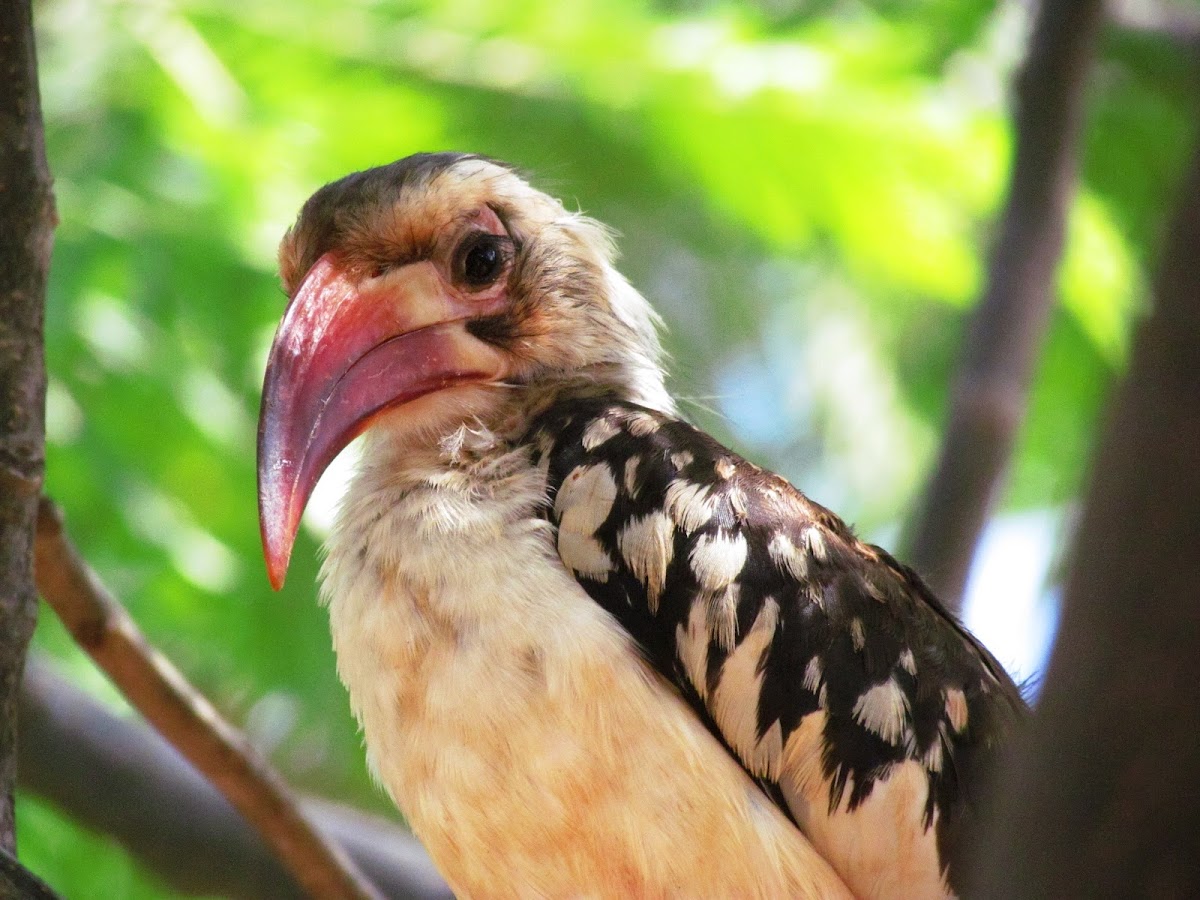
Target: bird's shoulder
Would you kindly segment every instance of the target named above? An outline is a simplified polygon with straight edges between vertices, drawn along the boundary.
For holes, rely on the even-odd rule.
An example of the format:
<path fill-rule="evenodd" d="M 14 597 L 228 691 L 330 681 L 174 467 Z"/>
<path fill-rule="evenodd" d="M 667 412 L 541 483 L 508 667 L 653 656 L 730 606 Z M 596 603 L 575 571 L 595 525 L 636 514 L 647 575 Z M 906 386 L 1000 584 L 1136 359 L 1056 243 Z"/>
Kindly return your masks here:
<path fill-rule="evenodd" d="M 782 478 L 749 462 L 682 419 L 616 399 L 601 397 L 557 403 L 534 421 L 527 438 L 537 463 L 547 470 L 549 518 L 557 527 L 558 554 L 587 593 L 625 626 L 657 669 L 672 681 L 771 796 L 795 817 L 797 800 L 788 797 L 789 741 L 806 733 L 828 795 L 829 812 L 855 810 L 901 763 L 916 762 L 927 780 L 923 816 L 927 828 L 936 820 L 942 859 L 954 849 L 967 808 L 963 797 L 973 770 L 987 765 L 1025 708 L 1016 688 L 999 663 L 942 605 L 916 574 L 880 548 L 860 541 L 843 521 Z"/>

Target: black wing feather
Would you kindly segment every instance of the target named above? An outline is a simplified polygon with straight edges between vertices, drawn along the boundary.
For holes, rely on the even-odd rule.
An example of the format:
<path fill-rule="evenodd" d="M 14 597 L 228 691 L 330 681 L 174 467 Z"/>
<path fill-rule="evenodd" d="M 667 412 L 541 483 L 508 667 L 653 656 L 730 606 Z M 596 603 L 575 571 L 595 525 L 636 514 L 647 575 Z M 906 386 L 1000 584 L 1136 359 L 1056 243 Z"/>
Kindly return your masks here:
<path fill-rule="evenodd" d="M 775 630 L 758 664 L 761 675 L 756 712 L 760 740 L 777 722 L 784 742 L 808 714 L 825 709 L 822 759 L 832 807 L 857 808 L 894 764 L 910 759 L 930 760 L 926 828 L 937 818 L 939 858 L 951 861 L 972 816 L 967 789 L 1026 710 L 1017 688 L 993 656 L 944 608 L 918 576 L 879 548 L 861 543 L 841 520 L 778 477 L 749 463 L 684 421 L 617 400 L 600 398 L 560 402 L 538 418 L 528 437 L 539 463 L 547 466 L 552 520 L 559 523 L 552 504 L 565 479 L 578 470 L 605 465 L 618 487 L 611 508 L 594 535 L 613 565 L 601 575 L 575 574 L 585 591 L 635 637 L 654 666 L 669 679 L 778 805 L 791 815 L 778 785 L 734 751 L 736 736 L 722 733 L 711 705 L 725 663 L 770 600 L 779 605 Z M 718 537 L 745 543 L 745 560 L 736 578 L 736 625 L 731 640 L 715 626 L 708 635 L 704 675 L 689 671 L 679 641 L 696 604 L 715 602 L 703 588 L 691 559 L 701 542 Z M 621 534 L 633 521 L 666 511 L 672 521 L 670 557 L 656 603 L 621 548 Z M 869 689 L 891 677 L 904 695 L 909 712 L 902 740 L 865 727 L 854 709 Z M 681 487 L 697 489 L 705 497 L 704 514 L 687 521 L 687 511 L 668 502 Z M 945 690 L 962 691 L 968 725 L 960 731 L 951 727 Z M 792 569 L 771 552 L 773 540 L 798 548 Z"/>

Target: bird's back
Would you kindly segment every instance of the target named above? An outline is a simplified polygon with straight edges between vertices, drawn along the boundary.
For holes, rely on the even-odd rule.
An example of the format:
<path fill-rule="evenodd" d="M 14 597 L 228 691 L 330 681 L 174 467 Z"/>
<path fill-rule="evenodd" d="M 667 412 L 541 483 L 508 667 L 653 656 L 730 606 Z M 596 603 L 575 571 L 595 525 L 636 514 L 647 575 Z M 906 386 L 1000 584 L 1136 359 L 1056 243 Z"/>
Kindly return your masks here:
<path fill-rule="evenodd" d="M 749 463 L 680 419 L 602 396 L 558 404 L 545 413 L 529 434 L 547 467 L 560 555 L 585 590 L 633 635 L 656 666 L 714 729 L 749 772 L 862 896 L 935 896 L 955 886 L 960 869 L 953 862 L 976 811 L 969 793 L 1026 709 L 1013 682 L 987 650 L 946 612 L 917 576 L 881 549 L 860 542 L 843 522 L 782 479 Z"/>

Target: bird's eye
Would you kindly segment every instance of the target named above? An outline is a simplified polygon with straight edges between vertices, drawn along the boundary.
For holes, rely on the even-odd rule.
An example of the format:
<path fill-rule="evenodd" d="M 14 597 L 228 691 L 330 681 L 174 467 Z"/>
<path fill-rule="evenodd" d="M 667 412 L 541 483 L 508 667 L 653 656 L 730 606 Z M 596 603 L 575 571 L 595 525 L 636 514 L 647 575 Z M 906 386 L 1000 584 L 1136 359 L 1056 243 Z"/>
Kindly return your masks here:
<path fill-rule="evenodd" d="M 495 235 L 487 234 L 478 234 L 466 240 L 460 252 L 460 262 L 458 268 L 462 282 L 472 288 L 481 288 L 494 283 L 502 273 L 506 260 L 506 249 L 504 239 Z"/>

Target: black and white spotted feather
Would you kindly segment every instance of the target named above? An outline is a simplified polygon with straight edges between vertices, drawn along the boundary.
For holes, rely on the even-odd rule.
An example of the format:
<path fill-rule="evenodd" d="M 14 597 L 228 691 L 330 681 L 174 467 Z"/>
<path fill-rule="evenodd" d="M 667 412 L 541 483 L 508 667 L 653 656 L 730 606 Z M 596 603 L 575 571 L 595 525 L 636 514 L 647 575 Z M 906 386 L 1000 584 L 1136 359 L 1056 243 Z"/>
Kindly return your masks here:
<path fill-rule="evenodd" d="M 779 477 L 746 461 L 680 419 L 611 398 L 561 401 L 540 416 L 529 432 L 537 463 L 548 470 L 550 510 L 561 558 L 590 596 L 632 632 L 656 668 L 674 684 L 767 792 L 839 866 L 854 888 L 857 848 L 821 846 L 839 839 L 830 821 L 866 809 L 904 763 L 925 793 L 915 814 L 915 840 L 931 837 L 944 887 L 958 888 L 959 874 L 951 863 L 973 813 L 967 785 L 990 760 L 1025 708 L 1013 682 L 989 652 L 946 611 L 919 578 L 883 550 L 859 541 L 842 521 Z M 827 809 L 814 808 L 813 798 L 827 798 Z"/>

